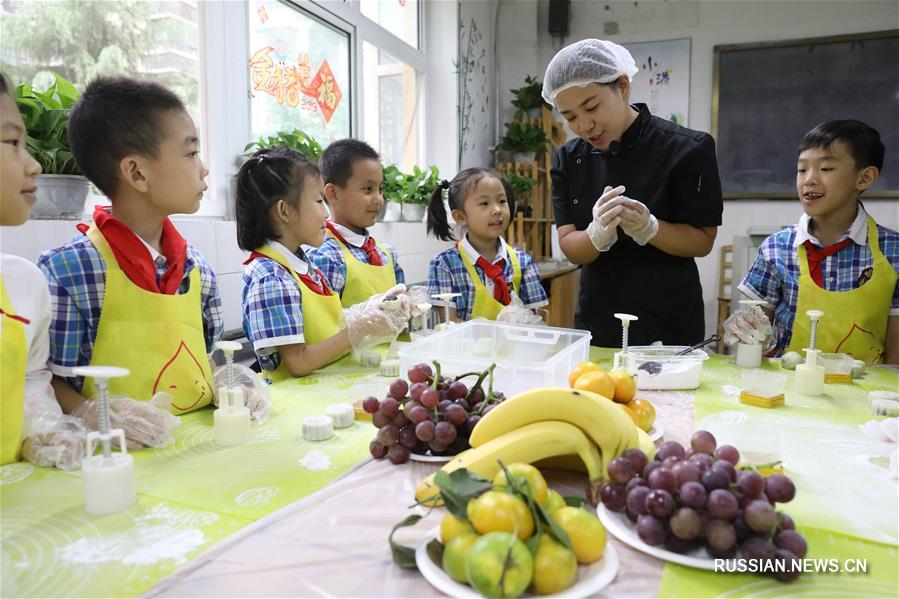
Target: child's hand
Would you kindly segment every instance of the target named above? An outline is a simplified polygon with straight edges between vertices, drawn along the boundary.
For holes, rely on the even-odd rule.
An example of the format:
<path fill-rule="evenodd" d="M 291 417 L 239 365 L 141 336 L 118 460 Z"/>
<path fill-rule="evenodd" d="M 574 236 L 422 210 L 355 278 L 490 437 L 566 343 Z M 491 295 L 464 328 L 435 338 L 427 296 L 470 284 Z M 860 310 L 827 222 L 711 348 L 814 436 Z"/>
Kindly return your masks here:
<path fill-rule="evenodd" d="M 398 334 L 404 329 L 410 316 L 410 306 L 403 285 L 401 293 L 397 293 L 399 285 L 386 293 L 373 296 L 367 300 L 344 310 L 344 316 L 351 345 L 355 351 L 363 351 L 380 344 L 395 340 Z M 395 303 L 385 305 L 385 298 L 394 297 L 394 300 L 387 300 Z"/>
<path fill-rule="evenodd" d="M 243 389 L 245 405 L 250 412 L 252 420 L 260 423 L 265 421 L 271 413 L 272 407 L 271 395 L 268 386 L 257 373 L 242 364 L 232 364 L 235 371 L 234 376 L 234 384 Z M 227 364 L 217 368 L 213 374 L 213 383 L 216 395 L 214 397 L 214 405 L 219 407 L 218 389 L 228 385 L 228 377 Z"/>
<path fill-rule="evenodd" d="M 74 470 L 79 468 L 84 457 L 87 430 L 78 418 L 55 413 L 45 413 L 29 421 L 29 435 L 25 440 L 22 447 L 22 456 L 26 461 L 42 467 L 54 467 L 63 470 Z"/>
<path fill-rule="evenodd" d="M 772 326 L 767 317 L 759 306 L 754 305 L 749 309 L 742 307 L 727 318 L 723 324 L 724 336 L 724 342 L 728 345 L 733 345 L 737 343 L 756 344 L 762 344 L 772 333 Z"/>
<path fill-rule="evenodd" d="M 129 449 L 138 449 L 146 447 L 163 447 L 174 441 L 171 430 L 180 424 L 180 419 L 170 413 L 163 411 L 148 401 L 139 401 L 121 396 L 111 396 L 109 400 L 110 427 L 123 429 Z M 82 419 L 88 430 L 99 430 L 98 415 L 98 403 L 94 401 L 86 401 L 72 415 Z"/>

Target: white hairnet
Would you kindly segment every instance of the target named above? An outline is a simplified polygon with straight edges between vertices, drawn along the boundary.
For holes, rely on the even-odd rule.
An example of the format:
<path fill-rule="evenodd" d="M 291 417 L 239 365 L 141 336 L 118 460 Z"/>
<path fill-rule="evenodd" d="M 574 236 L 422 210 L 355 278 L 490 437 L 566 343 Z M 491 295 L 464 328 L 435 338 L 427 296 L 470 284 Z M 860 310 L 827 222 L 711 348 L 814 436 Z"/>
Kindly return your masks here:
<path fill-rule="evenodd" d="M 542 95 L 545 101 L 554 105 L 556 94 L 570 87 L 586 85 L 590 83 L 611 83 L 624 74 L 630 80 L 639 71 L 632 56 L 624 47 L 609 41 L 594 39 L 585 39 L 567 46 L 558 52 L 549 63 L 544 78 Z"/>

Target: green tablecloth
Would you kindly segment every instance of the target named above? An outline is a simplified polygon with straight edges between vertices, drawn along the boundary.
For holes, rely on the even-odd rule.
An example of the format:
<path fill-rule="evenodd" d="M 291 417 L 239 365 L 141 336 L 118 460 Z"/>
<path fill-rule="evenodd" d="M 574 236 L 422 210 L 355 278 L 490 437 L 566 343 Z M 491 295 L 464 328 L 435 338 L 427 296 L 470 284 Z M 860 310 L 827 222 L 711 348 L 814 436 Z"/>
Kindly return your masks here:
<path fill-rule="evenodd" d="M 806 573 L 789 587 L 766 576 L 707 572 L 666 563 L 659 596 L 696 597 L 738 596 L 899 596 L 896 537 L 899 529 L 895 480 L 891 480 L 882 463 L 872 463 L 866 453 L 889 452 L 861 435 L 856 426 L 874 418 L 867 406 L 868 390 L 898 390 L 899 374 L 884 368 L 869 368 L 866 375 L 850 384 L 826 385 L 824 397 L 806 397 L 793 392 L 790 372 L 784 406 L 772 410 L 740 404 L 734 391 L 741 386 L 741 371 L 730 358 L 715 355 L 705 363 L 701 387 L 694 393 L 694 420 L 697 429 L 706 427 L 717 435 L 720 443 L 732 443 L 739 448 L 752 447 L 757 453 L 784 460 L 785 471 L 797 483 L 797 497 L 783 508 L 793 516 L 809 544 L 808 559 L 835 559 L 840 568 L 847 568 L 845 560 L 867 559 L 867 573 Z M 765 369 L 779 370 L 778 363 L 765 363 Z"/>
<path fill-rule="evenodd" d="M 89 516 L 84 510 L 80 472 L 69 473 L 33 467 L 26 463 L 8 464 L 0 470 L 0 535 L 3 563 L 0 593 L 3 597 L 52 596 L 135 596 L 147 590 L 192 558 L 246 525 L 326 486 L 368 455 L 367 448 L 373 434 L 369 422 L 357 422 L 350 428 L 336 431 L 336 436 L 326 442 L 308 443 L 301 439 L 301 420 L 306 416 L 323 414 L 327 405 L 385 392 L 388 381 L 348 357 L 316 374 L 271 386 L 274 410 L 268 422 L 254 429 L 252 440 L 245 446 L 219 449 L 213 442 L 212 409 L 186 414 L 175 431 L 176 443 L 164 448 L 134 452 L 138 502 L 128 511 L 104 517 Z M 331 465 L 315 472 L 297 463 L 313 450 L 324 454 Z"/>

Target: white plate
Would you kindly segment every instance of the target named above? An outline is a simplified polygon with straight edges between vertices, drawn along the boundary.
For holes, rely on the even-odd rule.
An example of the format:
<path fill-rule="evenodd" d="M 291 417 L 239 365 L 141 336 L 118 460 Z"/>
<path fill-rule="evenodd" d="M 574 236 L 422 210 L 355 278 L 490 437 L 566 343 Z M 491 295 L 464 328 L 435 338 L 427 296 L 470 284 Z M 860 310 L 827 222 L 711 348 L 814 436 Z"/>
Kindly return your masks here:
<path fill-rule="evenodd" d="M 661 559 L 686 566 L 706 570 L 714 570 L 715 562 L 708 554 L 703 547 L 686 554 L 679 554 L 657 546 L 651 546 L 642 541 L 637 533 L 635 524 L 630 521 L 624 513 L 613 512 L 601 504 L 597 508 L 597 514 L 607 531 L 620 541 L 638 550 Z"/>
<path fill-rule="evenodd" d="M 661 439 L 665 432 L 663 427 L 657 423 L 654 423 L 650 430 L 647 433 L 651 441 L 654 443 Z"/>
<path fill-rule="evenodd" d="M 582 597 L 595 594 L 614 580 L 619 568 L 619 557 L 611 543 L 607 543 L 602 559 L 592 564 L 578 566 L 578 575 L 575 584 L 560 593 L 540 597 Z M 481 596 L 475 589 L 455 581 L 444 572 L 441 567 L 433 562 L 427 552 L 427 544 L 439 537 L 439 527 L 435 527 L 424 536 L 416 547 L 416 565 L 427 581 L 438 590 L 452 597 L 461 598 L 475 598 Z M 534 596 L 525 593 L 524 597 Z"/>
<path fill-rule="evenodd" d="M 430 450 L 425 454 L 418 454 L 414 452 L 410 452 L 410 460 L 420 462 L 443 463 L 449 462 L 451 460 L 456 456 L 449 456 L 451 455 L 443 456 L 437 456 L 431 455 Z"/>

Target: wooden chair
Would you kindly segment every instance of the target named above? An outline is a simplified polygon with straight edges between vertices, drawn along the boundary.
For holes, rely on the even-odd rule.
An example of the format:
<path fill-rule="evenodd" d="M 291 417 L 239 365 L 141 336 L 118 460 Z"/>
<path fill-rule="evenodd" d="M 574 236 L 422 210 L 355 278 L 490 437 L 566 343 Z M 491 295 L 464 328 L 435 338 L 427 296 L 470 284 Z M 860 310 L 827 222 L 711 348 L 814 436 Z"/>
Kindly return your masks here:
<path fill-rule="evenodd" d="M 721 339 L 717 342 L 716 350 L 719 354 L 724 353 L 725 345 L 723 339 L 724 333 L 723 328 L 723 324 L 730 314 L 732 290 L 732 274 L 733 245 L 725 245 L 720 248 L 718 289 L 717 300 L 718 304 L 717 311 L 717 333 Z"/>

